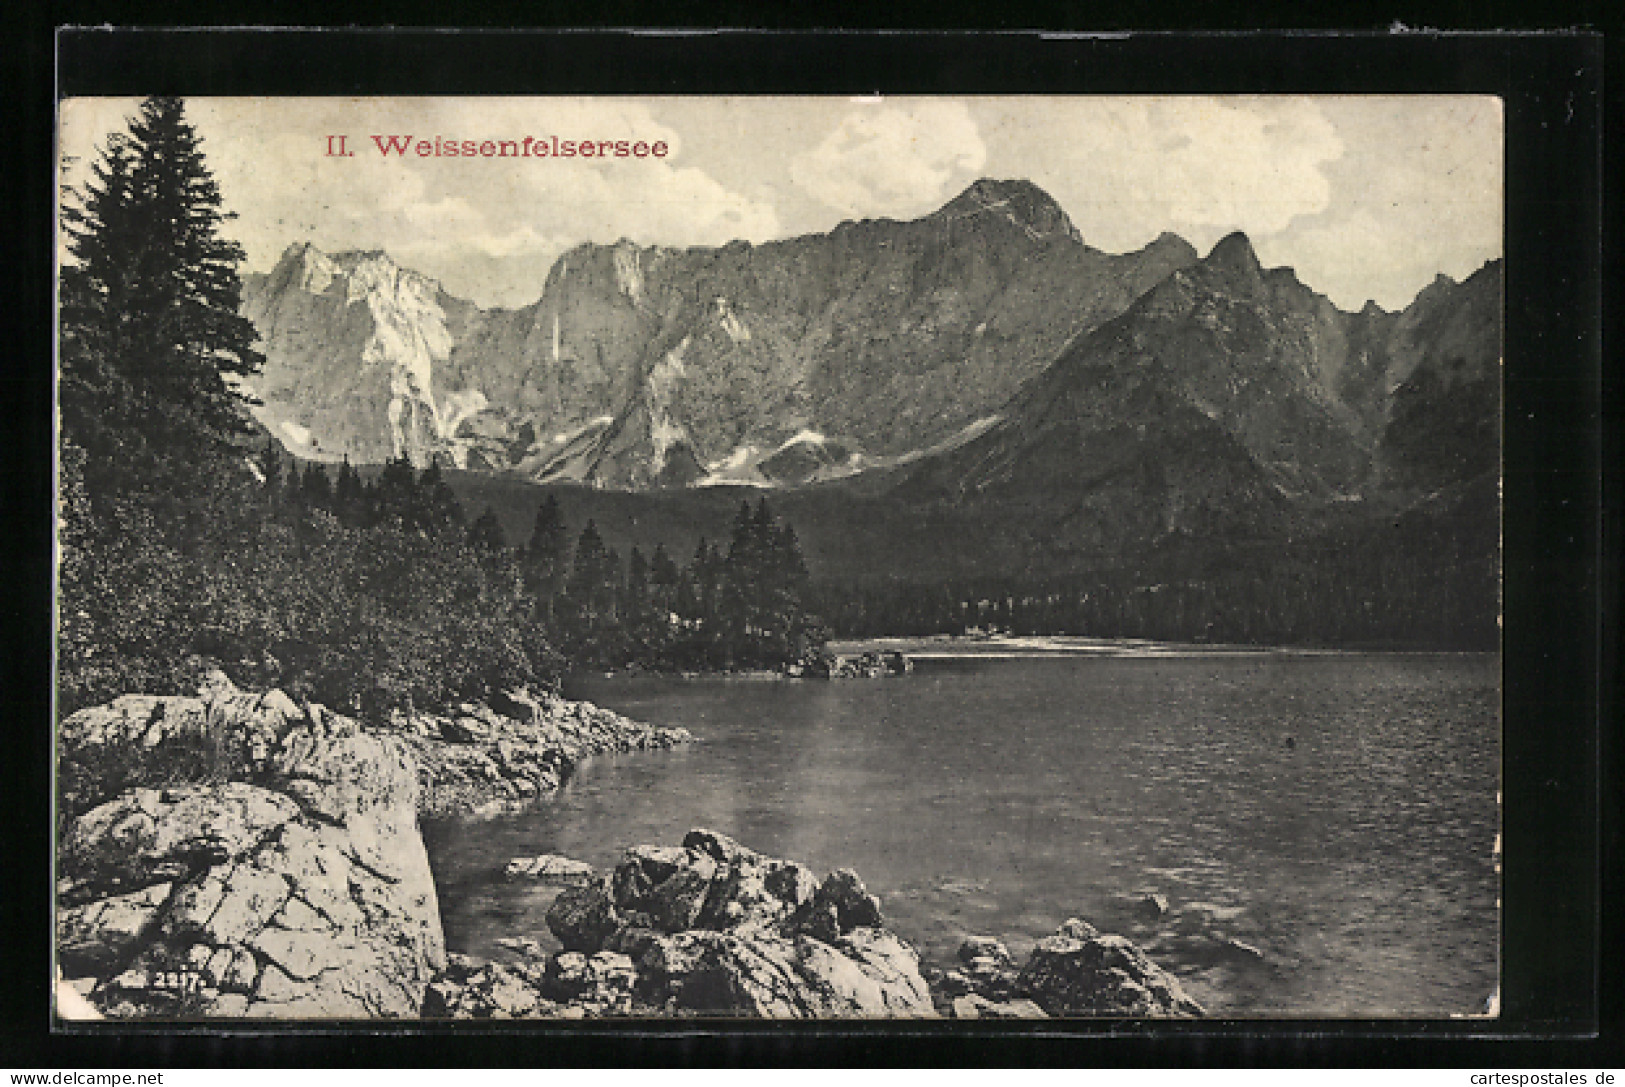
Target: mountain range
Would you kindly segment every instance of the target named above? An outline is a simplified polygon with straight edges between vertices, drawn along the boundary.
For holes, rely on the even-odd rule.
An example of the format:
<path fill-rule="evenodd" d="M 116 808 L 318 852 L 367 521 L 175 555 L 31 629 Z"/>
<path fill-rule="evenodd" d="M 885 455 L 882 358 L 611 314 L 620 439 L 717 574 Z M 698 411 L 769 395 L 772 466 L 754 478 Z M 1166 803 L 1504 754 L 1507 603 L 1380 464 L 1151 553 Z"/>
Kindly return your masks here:
<path fill-rule="evenodd" d="M 472 494 L 518 496 L 537 484 L 601 495 L 582 510 L 643 509 L 643 523 L 676 526 L 679 544 L 697 518 L 665 511 L 708 509 L 735 487 L 772 488 L 802 534 L 814 572 L 907 577 L 994 570 L 1077 569 L 1187 540 L 1218 549 L 1355 535 L 1420 517 L 1481 553 L 1497 548 L 1500 411 L 1501 264 L 1494 260 L 1461 283 L 1441 275 L 1402 311 L 1343 311 L 1284 268 L 1264 268 L 1244 234 L 1230 234 L 1204 256 L 1170 233 L 1136 252 L 1113 256 L 1087 245 L 1058 204 L 1030 182 L 982 180 L 919 220 L 844 222 L 826 234 L 706 249 L 582 244 L 557 259 L 532 306 L 483 310 L 376 252 L 323 253 L 308 245 L 291 246 L 271 273 L 245 281 L 245 311 L 261 331 L 268 362 L 255 385 L 261 421 L 297 456 L 375 464 L 393 455 L 447 462 Z M 528 532 L 522 501 L 512 500 L 509 534 Z"/>
<path fill-rule="evenodd" d="M 1027 182 L 982 181 L 922 220 L 846 222 L 830 232 L 755 246 L 740 242 L 714 249 L 579 245 L 558 259 L 530 307 L 481 310 L 378 253 L 325 254 L 303 243 L 290 248 L 269 275 L 247 277 L 244 309 L 263 334 L 268 364 L 255 390 L 265 403 L 260 417 L 297 454 L 367 463 L 405 454 L 422 463 L 438 454 L 460 467 L 624 489 L 720 482 L 793 483 L 894 462 L 963 436 L 1043 368 L 1072 337 L 1120 313 L 1138 296 L 1197 257 L 1189 245 L 1169 234 L 1136 253 L 1111 256 L 1085 244 L 1055 201 Z"/>

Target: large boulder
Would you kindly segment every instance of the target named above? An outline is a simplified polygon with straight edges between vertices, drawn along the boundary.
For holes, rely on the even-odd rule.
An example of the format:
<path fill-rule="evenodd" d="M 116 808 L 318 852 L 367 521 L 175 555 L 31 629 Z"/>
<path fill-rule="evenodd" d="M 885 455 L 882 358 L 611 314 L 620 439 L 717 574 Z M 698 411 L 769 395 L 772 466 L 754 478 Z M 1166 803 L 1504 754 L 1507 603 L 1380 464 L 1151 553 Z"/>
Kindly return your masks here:
<path fill-rule="evenodd" d="M 717 862 L 705 854 L 689 849 L 674 849 L 640 845 L 627 851 L 626 858 L 611 876 L 610 893 L 617 908 L 627 923 L 671 933 L 694 927 L 705 904 L 718 870 Z"/>
<path fill-rule="evenodd" d="M 555 899 L 546 916 L 546 924 L 567 951 L 596 952 L 624 925 L 624 920 L 616 911 L 608 877 L 601 876 L 584 884 L 566 888 Z"/>
<path fill-rule="evenodd" d="M 58 955 L 62 968 L 74 977 L 112 974 L 134 954 L 151 932 L 159 911 L 169 899 L 174 884 L 165 882 L 148 886 L 134 892 L 90 900 L 81 905 L 62 908 L 57 914 Z"/>
<path fill-rule="evenodd" d="M 280 691 L 252 694 L 238 691 L 222 673 L 214 672 L 207 677 L 196 697 L 127 695 L 108 704 L 82 709 L 62 721 L 58 731 L 59 781 L 61 808 L 72 818 L 138 785 L 213 782 L 248 777 L 291 729 L 310 725 L 309 714 Z"/>
<path fill-rule="evenodd" d="M 639 972 L 637 991 L 643 1002 L 679 1013 L 767 1018 L 833 1018 L 922 1017 L 934 1015 L 929 989 L 920 974 L 918 955 L 892 933 L 876 929 L 857 929 L 831 944 L 808 934 L 792 931 L 740 934 L 699 929 L 671 935 L 627 928 L 611 941 L 630 954 Z"/>
<path fill-rule="evenodd" d="M 79 978 L 93 977 L 90 1001 L 109 1015 L 175 1017 L 367 1018 L 418 1015 L 428 983 L 445 963 L 438 903 L 417 820 L 417 767 L 398 737 L 365 735 L 349 720 L 315 707 L 300 709 L 284 698 L 242 694 L 223 682 L 207 690 L 196 713 L 184 700 L 169 700 L 155 721 L 183 719 L 191 729 L 200 719 L 211 742 L 230 750 L 251 779 L 127 791 L 77 817 L 61 846 L 58 931 L 64 966 Z M 132 734 L 133 707 L 115 705 L 113 713 L 75 715 L 75 744 Z M 180 734 L 159 730 L 150 747 L 160 750 Z"/>
<path fill-rule="evenodd" d="M 288 796 L 243 783 L 230 782 L 215 786 L 195 785 L 166 790 L 135 789 L 89 811 L 74 822 L 59 849 L 59 871 L 70 884 L 65 890 L 70 901 L 98 892 L 114 892 L 182 878 L 199 869 L 242 856 L 300 813 L 299 804 Z"/>
<path fill-rule="evenodd" d="M 1068 920 L 1056 935 L 1039 942 L 1016 980 L 1015 988 L 1052 1016 L 1186 1017 L 1204 1015 L 1202 1007 L 1185 993 L 1178 980 L 1149 959 L 1143 950 L 1122 936 L 1100 933 L 1082 920 Z"/>

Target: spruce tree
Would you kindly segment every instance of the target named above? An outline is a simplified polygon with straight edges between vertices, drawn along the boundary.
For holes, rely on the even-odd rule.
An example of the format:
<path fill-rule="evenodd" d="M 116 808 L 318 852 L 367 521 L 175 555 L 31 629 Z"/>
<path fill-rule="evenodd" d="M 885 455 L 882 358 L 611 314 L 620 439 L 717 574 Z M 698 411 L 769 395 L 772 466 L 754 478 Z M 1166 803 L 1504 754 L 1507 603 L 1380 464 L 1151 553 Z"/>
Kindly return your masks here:
<path fill-rule="evenodd" d="M 301 488 L 304 505 L 310 509 L 331 509 L 333 505 L 333 492 L 330 479 L 323 465 L 313 463 L 306 466 L 301 483 Z"/>
<path fill-rule="evenodd" d="M 634 610 L 643 606 L 648 598 L 649 582 L 649 566 L 640 549 L 634 544 L 628 556 L 624 596 L 627 607 Z"/>
<path fill-rule="evenodd" d="M 419 511 L 419 525 L 432 533 L 437 533 L 462 525 L 463 513 L 454 491 L 445 480 L 440 463 L 436 461 L 422 471 L 418 479 L 418 492 L 421 505 Z"/>
<path fill-rule="evenodd" d="M 608 577 L 608 554 L 594 522 L 589 520 L 579 536 L 567 585 L 567 592 L 572 602 L 589 619 L 597 617 L 604 597 L 603 589 Z"/>
<path fill-rule="evenodd" d="M 527 585 L 531 594 L 550 608 L 552 599 L 560 590 L 568 555 L 568 531 L 556 497 L 549 493 L 537 510 L 532 531 L 523 554 Z"/>
<path fill-rule="evenodd" d="M 649 563 L 649 583 L 651 600 L 663 613 L 673 610 L 675 597 L 681 578 L 677 567 L 666 551 L 663 542 L 657 544 Z"/>
<path fill-rule="evenodd" d="M 258 372 L 264 357 L 253 347 L 258 333 L 240 311 L 241 283 L 237 269 L 245 255 L 240 245 L 221 236 L 220 227 L 230 218 L 180 99 L 147 98 L 125 134 L 110 138 L 84 189 L 68 196 L 63 216 L 71 260 L 63 271 L 61 297 L 61 404 L 64 422 L 87 448 L 87 482 L 109 474 L 121 484 L 154 483 L 169 470 L 191 478 L 213 458 L 234 448 L 252 429 L 244 410 L 252 402 L 239 383 Z"/>
<path fill-rule="evenodd" d="M 417 476 L 410 461 L 404 457 L 395 457 L 386 462 L 372 491 L 371 502 L 376 518 L 381 521 L 397 519 L 409 527 L 417 527 L 419 501 Z"/>
<path fill-rule="evenodd" d="M 350 527 L 359 527 L 367 521 L 367 504 L 364 486 L 359 474 L 346 457 L 340 467 L 334 490 L 334 509 L 341 522 Z"/>
<path fill-rule="evenodd" d="M 263 489 L 273 503 L 280 501 L 282 494 L 282 477 L 284 468 L 283 449 L 274 437 L 268 437 L 257 461 L 263 480 Z"/>
<path fill-rule="evenodd" d="M 492 507 L 487 506 L 480 516 L 470 526 L 468 537 L 469 547 L 483 555 L 497 555 L 505 550 L 506 544 L 498 516 Z"/>

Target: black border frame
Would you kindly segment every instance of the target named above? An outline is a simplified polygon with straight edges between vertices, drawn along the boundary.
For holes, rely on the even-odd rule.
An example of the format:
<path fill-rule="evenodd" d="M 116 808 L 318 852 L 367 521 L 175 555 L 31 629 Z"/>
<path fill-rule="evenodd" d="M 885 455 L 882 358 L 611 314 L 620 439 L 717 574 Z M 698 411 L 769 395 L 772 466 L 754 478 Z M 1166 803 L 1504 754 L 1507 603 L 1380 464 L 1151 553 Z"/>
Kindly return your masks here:
<path fill-rule="evenodd" d="M 1506 105 L 1508 155 L 1505 540 L 1505 896 L 1502 1018 L 1495 1021 L 1306 1021 L 1181 1024 L 1013 1024 L 998 1030 L 880 1024 L 598 1025 L 562 1028 L 363 1024 L 345 1027 L 151 1028 L 48 1033 L 49 841 L 49 684 L 50 578 L 38 559 L 49 554 L 50 275 L 36 276 L 18 308 L 31 364 L 3 372 L 8 423 L 26 458 L 7 465 L 4 498 L 11 539 L 26 543 L 3 608 L 32 651 L 8 655 L 3 682 L 14 744 L 5 762 L 7 828 L 27 841 L 5 843 L 13 887 L 0 901 L 14 983 L 5 994 L 4 1043 L 16 1025 L 36 1061 L 65 1064 L 290 1064 L 445 1062 L 492 1065 L 572 1062 L 845 1060 L 926 1063 L 1106 1060 L 1116 1063 L 1359 1062 L 1419 1049 L 1465 1063 L 1508 1040 L 1543 1040 L 1579 1052 L 1619 1010 L 1600 997 L 1601 968 L 1620 959 L 1617 931 L 1604 932 L 1603 879 L 1618 904 L 1618 755 L 1602 728 L 1617 648 L 1618 494 L 1603 492 L 1603 465 L 1617 466 L 1618 384 L 1602 360 L 1602 38 L 1584 34 L 1172 34 L 1049 37 L 1027 32 L 910 34 L 165 30 L 63 30 L 55 40 L 60 94 L 1089 93 L 1468 93 L 1501 95 Z M 51 97 L 29 99 L 24 134 L 8 146 L 46 151 L 22 201 L 27 230 L 14 258 L 36 270 L 50 267 Z"/>

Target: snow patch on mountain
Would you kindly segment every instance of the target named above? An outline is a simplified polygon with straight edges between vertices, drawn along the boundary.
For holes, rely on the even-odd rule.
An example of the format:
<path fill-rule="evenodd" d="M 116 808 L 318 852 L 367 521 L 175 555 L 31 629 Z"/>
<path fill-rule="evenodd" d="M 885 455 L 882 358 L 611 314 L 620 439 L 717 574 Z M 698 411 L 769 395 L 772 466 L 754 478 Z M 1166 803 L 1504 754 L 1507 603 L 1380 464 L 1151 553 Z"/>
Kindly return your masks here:
<path fill-rule="evenodd" d="M 591 431 L 600 430 L 610 425 L 615 421 L 612 415 L 602 415 L 591 419 L 582 425 L 572 430 L 555 433 L 552 437 L 552 442 L 559 445 L 566 444 L 573 441 Z"/>
<path fill-rule="evenodd" d="M 824 445 L 828 441 L 822 433 L 809 429 L 803 429 L 776 448 L 775 453 L 784 451 L 798 444 Z"/>
<path fill-rule="evenodd" d="M 466 389 L 446 394 L 443 409 L 444 437 L 450 440 L 455 438 L 463 422 L 486 409 L 490 405 L 484 393 L 476 389 Z"/>
<path fill-rule="evenodd" d="M 759 449 L 753 445 L 746 444 L 735 447 L 727 457 L 710 462 L 706 466 L 708 471 L 712 473 L 722 473 L 739 470 L 753 464 L 759 457 Z"/>
<path fill-rule="evenodd" d="M 737 445 L 726 457 L 706 463 L 707 474 L 693 483 L 695 487 L 734 486 L 772 487 L 771 482 L 755 467 L 763 459 L 763 450 L 752 444 Z"/>
<path fill-rule="evenodd" d="M 296 446 L 303 448 L 310 448 L 312 436 L 310 429 L 288 420 L 282 420 L 278 426 L 282 436 Z"/>

